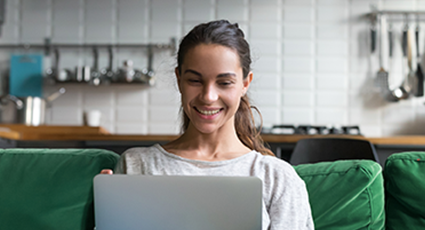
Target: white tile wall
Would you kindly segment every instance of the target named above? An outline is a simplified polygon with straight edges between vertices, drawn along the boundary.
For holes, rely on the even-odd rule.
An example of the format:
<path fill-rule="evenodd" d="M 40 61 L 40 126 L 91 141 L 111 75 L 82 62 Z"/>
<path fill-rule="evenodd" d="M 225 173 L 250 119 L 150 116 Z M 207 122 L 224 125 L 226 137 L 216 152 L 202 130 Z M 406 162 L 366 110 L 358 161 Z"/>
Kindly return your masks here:
<path fill-rule="evenodd" d="M 148 1 L 138 0 L 121 0 L 117 2 L 117 38 L 120 43 L 131 43 L 146 42 L 148 33 L 148 26 L 149 12 Z"/>
<path fill-rule="evenodd" d="M 33 1 L 29 0 L 24 0 L 20 2 L 21 4 L 20 8 L 21 12 L 20 31 L 21 36 L 20 40 L 23 42 L 38 42 L 43 41 L 44 37 L 51 36 L 51 13 L 50 15 L 51 10 L 49 10 L 51 7 L 48 0 Z"/>
<path fill-rule="evenodd" d="M 218 0 L 216 1 L 217 7 L 217 18 L 227 19 L 228 20 L 235 21 L 239 21 L 239 22 L 248 20 L 248 10 L 247 3 L 248 5 L 248 0 Z"/>
<path fill-rule="evenodd" d="M 74 1 L 58 0 L 53 3 L 53 7 L 52 12 L 53 12 L 52 19 L 52 42 L 69 42 L 80 41 L 82 34 L 81 26 L 82 22 L 82 13 L 80 3 L 80 1 Z"/>
<path fill-rule="evenodd" d="M 19 42 L 18 37 L 19 39 L 19 24 L 20 10 L 18 2 L 14 1 L 6 1 L 5 10 L 7 13 L 5 16 L 4 22 L 1 29 L 1 36 L 0 43 L 15 43 Z"/>
<path fill-rule="evenodd" d="M 311 124 L 314 122 L 314 118 L 313 111 L 312 109 L 306 107 L 302 108 L 295 108 L 287 107 L 282 110 L 282 122 L 286 124 L 291 124 L 300 125 L 307 124 Z"/>
<path fill-rule="evenodd" d="M 309 7 L 297 7 L 285 6 L 283 10 L 283 21 L 287 22 L 296 23 L 306 23 L 313 22 L 314 19 L 313 8 Z"/>
<path fill-rule="evenodd" d="M 199 0 L 184 0 L 183 3 L 183 20 L 188 21 L 208 21 L 213 19 L 214 17 L 215 10 L 213 6 L 213 1 L 211 0 L 197 1 Z"/>
<path fill-rule="evenodd" d="M 377 55 L 370 55 L 369 22 L 360 16 L 370 11 L 370 4 L 378 5 L 381 9 L 410 10 L 424 10 L 425 4 L 423 0 L 205 0 L 82 0 L 75 1 L 57 0 L 9 0 L 7 4 L 7 17 L 2 29 L 1 43 L 31 42 L 41 43 L 45 37 L 51 37 L 54 42 L 76 42 L 165 43 L 172 37 L 180 38 L 198 23 L 216 19 L 226 19 L 238 23 L 245 33 L 252 49 L 254 78 L 249 94 L 254 105 L 258 106 L 262 113 L 265 127 L 280 123 L 293 124 L 342 125 L 360 125 L 363 134 L 370 136 L 381 136 L 403 134 L 425 134 L 425 98 L 416 98 L 396 103 L 385 102 L 373 84 L 373 79 L 378 68 Z M 155 55 L 154 65 L 157 83 L 154 87 L 136 86 L 109 86 L 95 87 L 83 85 L 68 85 L 66 94 L 57 99 L 48 111 L 47 119 L 50 124 L 81 125 L 83 111 L 97 108 L 103 112 L 102 124 L 112 132 L 126 134 L 161 134 L 180 133 L 180 96 L 177 89 L 173 72 L 175 65 L 175 54 L 171 55 L 169 51 L 159 51 Z M 121 66 L 124 59 L 132 59 L 138 68 L 146 67 L 146 51 L 117 49 L 113 68 Z M 87 50 L 63 52 L 61 66 L 72 68 L 78 64 L 92 64 L 91 52 Z M 390 69 L 392 82 L 396 82 L 401 70 L 400 47 L 397 45 Z M 107 65 L 106 51 L 101 51 L 100 67 Z M 46 95 L 58 90 L 58 86 L 45 86 Z M 402 23 L 394 23 L 395 31 L 403 27 Z M 7 57 L 9 52 L 1 51 L 0 57 Z M 421 35 L 425 40 L 425 32 Z"/>
<path fill-rule="evenodd" d="M 115 42 L 116 38 L 116 2 L 112 0 L 86 0 L 85 2 L 84 9 L 85 13 L 84 18 L 84 22 L 85 32 L 84 30 L 85 37 L 85 41 L 89 43 L 98 42 L 108 43 L 109 42 Z"/>

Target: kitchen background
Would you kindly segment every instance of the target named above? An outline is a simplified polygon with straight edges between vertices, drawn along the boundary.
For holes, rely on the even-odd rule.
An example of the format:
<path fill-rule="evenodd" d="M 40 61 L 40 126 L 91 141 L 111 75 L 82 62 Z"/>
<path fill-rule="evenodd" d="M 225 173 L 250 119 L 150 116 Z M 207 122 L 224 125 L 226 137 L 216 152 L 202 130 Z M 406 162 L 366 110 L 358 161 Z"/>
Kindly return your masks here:
<path fill-rule="evenodd" d="M 196 24 L 216 19 L 225 19 L 239 23 L 252 47 L 254 79 L 249 92 L 254 105 L 258 106 L 263 116 L 264 126 L 269 127 L 275 124 L 347 125 L 359 125 L 362 133 L 367 136 L 385 136 L 407 134 L 425 134 L 425 98 L 417 97 L 397 102 L 386 102 L 381 96 L 373 81 L 379 68 L 376 52 L 372 54 L 370 48 L 370 20 L 364 15 L 371 12 L 371 4 L 382 10 L 425 10 L 425 0 L 180 0 L 7 0 L 6 15 L 0 39 L 0 43 L 33 43 L 42 44 L 46 37 L 50 37 L 53 43 L 168 43 L 173 36 L 178 40 Z M 179 97 L 173 73 L 176 55 L 169 50 L 157 50 L 154 54 L 155 85 L 150 87 L 137 84 L 101 86 L 93 86 L 86 84 L 70 84 L 44 85 L 44 91 L 47 96 L 62 86 L 68 91 L 56 100 L 47 112 L 47 124 L 58 125 L 83 125 L 83 111 L 94 109 L 100 110 L 103 115 L 102 125 L 112 133 L 123 134 L 177 134 L 179 130 Z M 78 64 L 92 65 L 91 50 L 80 49 L 72 50 L 61 50 L 61 68 L 73 68 Z M 145 68 L 147 64 L 147 52 L 143 49 L 129 49 L 121 48 L 116 50 L 113 68 L 118 68 L 125 59 L 132 59 L 136 68 Z M 403 22 L 399 20 L 393 24 L 397 38 L 392 64 L 388 65 L 391 77 L 401 75 L 403 70 L 400 39 Z M 3 79 L 6 75 L 11 52 L 25 52 L 20 50 L 0 50 L 0 66 Z M 107 66 L 107 50 L 99 50 L 101 68 Z M 420 53 L 424 54 L 425 32 L 425 21 L 422 21 L 421 46 Z M 3 117 L 12 116 L 10 111 L 11 104 L 3 108 Z M 50 66 L 51 60 L 45 59 L 46 68 Z M 398 79 L 393 77 L 392 84 L 397 84 Z"/>

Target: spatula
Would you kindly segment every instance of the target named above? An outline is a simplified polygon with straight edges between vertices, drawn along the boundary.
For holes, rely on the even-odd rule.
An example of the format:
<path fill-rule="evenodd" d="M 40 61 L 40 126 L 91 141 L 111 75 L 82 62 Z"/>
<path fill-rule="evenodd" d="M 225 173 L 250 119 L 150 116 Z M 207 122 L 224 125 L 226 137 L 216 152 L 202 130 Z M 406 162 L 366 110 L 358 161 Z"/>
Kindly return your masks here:
<path fill-rule="evenodd" d="M 385 37 L 387 32 L 386 19 L 385 15 L 381 15 L 380 18 L 380 32 L 379 43 L 380 47 L 379 48 L 379 62 L 380 68 L 378 72 L 377 73 L 375 80 L 375 85 L 379 87 L 380 87 L 381 90 L 384 90 L 388 88 L 388 73 L 386 69 L 385 71 L 384 64 L 384 54 L 387 48 L 388 48 L 385 43 L 386 41 Z"/>
<path fill-rule="evenodd" d="M 388 42 L 387 20 L 385 15 L 381 15 L 380 18 L 380 22 L 379 45 L 379 62 L 380 68 L 378 72 L 377 73 L 375 80 L 375 86 L 379 87 L 382 95 L 388 101 L 396 102 L 398 99 L 391 91 L 389 88 L 388 77 L 389 79 L 389 74 L 387 70 L 385 70 L 384 62 L 385 63 L 386 63 L 389 49 Z"/>

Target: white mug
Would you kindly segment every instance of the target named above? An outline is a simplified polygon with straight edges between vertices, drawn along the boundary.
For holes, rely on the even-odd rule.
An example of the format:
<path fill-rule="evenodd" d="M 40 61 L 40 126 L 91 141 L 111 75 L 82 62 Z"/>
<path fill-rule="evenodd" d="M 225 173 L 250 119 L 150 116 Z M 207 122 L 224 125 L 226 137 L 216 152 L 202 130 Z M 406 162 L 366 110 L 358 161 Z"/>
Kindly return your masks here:
<path fill-rule="evenodd" d="M 102 114 L 101 113 L 99 110 L 89 110 L 84 113 L 84 124 L 88 126 L 92 126 L 96 127 L 100 126 Z"/>

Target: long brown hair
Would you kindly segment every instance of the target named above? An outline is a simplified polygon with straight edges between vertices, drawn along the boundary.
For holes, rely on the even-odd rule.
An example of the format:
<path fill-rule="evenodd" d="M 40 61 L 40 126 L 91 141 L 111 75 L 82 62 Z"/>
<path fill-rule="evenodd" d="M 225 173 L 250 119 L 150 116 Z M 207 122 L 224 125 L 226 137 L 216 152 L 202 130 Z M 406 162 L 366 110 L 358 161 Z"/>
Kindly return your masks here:
<path fill-rule="evenodd" d="M 251 58 L 249 45 L 245 39 L 244 34 L 237 24 L 232 24 L 226 20 L 219 20 L 200 24 L 193 28 L 182 40 L 179 46 L 177 57 L 178 64 L 177 69 L 181 75 L 181 69 L 186 53 L 191 49 L 200 44 L 218 44 L 232 49 L 236 51 L 239 57 L 243 73 L 243 79 L 247 78 L 250 71 Z M 250 104 L 248 96 L 245 94 L 241 99 L 239 107 L 235 115 L 235 129 L 238 137 L 244 145 L 251 149 L 259 152 L 264 155 L 274 155 L 272 151 L 264 146 L 264 143 L 260 135 L 261 125 L 258 131 L 255 125 L 254 117 L 252 111 L 254 109 L 261 115 L 257 108 Z M 185 132 L 189 126 L 190 120 L 183 109 L 183 118 L 182 131 Z"/>

